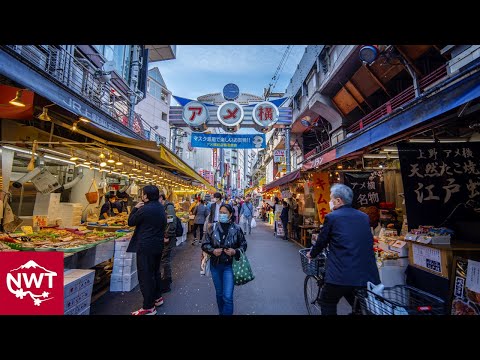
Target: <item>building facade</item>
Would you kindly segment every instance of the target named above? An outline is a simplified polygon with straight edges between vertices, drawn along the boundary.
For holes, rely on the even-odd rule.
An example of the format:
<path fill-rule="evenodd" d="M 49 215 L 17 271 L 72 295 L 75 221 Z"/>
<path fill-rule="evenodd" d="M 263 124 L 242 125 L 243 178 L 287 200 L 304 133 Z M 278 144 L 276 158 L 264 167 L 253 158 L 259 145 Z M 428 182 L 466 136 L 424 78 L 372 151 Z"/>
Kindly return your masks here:
<path fill-rule="evenodd" d="M 168 89 L 158 67 L 154 67 L 148 71 L 147 88 L 147 92 L 146 96 L 136 107 L 136 111 L 141 117 L 145 126 L 144 133 L 146 139 L 169 146 L 170 142 L 170 128 L 168 119 L 168 115 L 171 99 L 171 93 Z"/>
<path fill-rule="evenodd" d="M 42 108 L 47 105 L 49 114 L 73 129 L 83 127 L 78 117 L 82 117 L 102 130 L 133 138 L 145 139 L 144 128 L 148 126 L 135 111 L 135 106 L 146 97 L 147 89 L 147 74 L 148 62 L 175 58 L 175 47 L 168 45 L 2 45 L 0 49 L 0 61 L 3 65 L 0 70 L 0 83 L 36 93 L 35 112 L 42 113 Z"/>

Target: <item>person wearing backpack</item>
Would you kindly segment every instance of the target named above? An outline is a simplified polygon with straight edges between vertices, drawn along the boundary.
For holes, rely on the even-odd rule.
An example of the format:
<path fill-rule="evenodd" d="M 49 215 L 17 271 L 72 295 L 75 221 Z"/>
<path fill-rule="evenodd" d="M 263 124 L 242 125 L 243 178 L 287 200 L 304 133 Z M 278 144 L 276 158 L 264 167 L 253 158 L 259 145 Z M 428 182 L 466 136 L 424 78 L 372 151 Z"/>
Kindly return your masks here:
<path fill-rule="evenodd" d="M 243 205 L 240 210 L 240 218 L 243 214 L 245 220 L 242 224 L 243 229 L 245 236 L 247 233 L 247 228 L 248 230 L 248 234 L 251 234 L 251 222 L 253 217 L 254 211 L 253 205 L 251 202 L 251 197 L 247 196 Z"/>
<path fill-rule="evenodd" d="M 159 198 L 159 202 L 164 206 L 167 219 L 167 226 L 164 237 L 164 248 L 162 254 L 161 262 L 162 284 L 162 294 L 171 291 L 172 278 L 171 257 L 172 248 L 176 245 L 176 238 L 181 228 L 182 232 L 179 236 L 183 236 L 183 228 L 180 219 L 176 215 L 174 204 L 168 201 L 164 193 L 160 193 Z"/>

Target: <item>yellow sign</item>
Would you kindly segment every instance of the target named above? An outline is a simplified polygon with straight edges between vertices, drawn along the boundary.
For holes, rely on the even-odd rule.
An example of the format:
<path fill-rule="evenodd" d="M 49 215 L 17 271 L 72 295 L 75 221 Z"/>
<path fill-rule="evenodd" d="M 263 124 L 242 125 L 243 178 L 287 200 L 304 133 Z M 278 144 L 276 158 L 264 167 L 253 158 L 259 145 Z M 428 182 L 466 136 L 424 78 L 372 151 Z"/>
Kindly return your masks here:
<path fill-rule="evenodd" d="M 265 185 L 266 181 L 266 177 L 262 177 L 259 181 L 259 186 L 261 186 Z"/>
<path fill-rule="evenodd" d="M 330 198 L 330 189 L 329 176 L 328 172 L 321 172 L 313 174 L 313 180 L 314 196 L 317 210 L 319 217 L 320 222 L 323 223 L 325 219 L 325 215 L 330 212 L 329 204 Z"/>

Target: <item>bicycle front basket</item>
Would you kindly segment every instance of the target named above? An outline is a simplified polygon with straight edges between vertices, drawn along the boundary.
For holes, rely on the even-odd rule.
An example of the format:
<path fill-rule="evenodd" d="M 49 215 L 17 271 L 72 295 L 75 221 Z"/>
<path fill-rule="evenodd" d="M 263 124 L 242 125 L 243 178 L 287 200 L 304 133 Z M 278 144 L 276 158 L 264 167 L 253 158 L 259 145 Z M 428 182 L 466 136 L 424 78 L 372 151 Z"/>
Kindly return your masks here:
<path fill-rule="evenodd" d="M 315 258 L 310 260 L 305 255 L 312 249 L 308 248 L 304 249 L 300 249 L 299 251 L 301 259 L 302 268 L 305 274 L 308 275 L 318 276 L 325 271 L 325 263 L 326 257 L 324 253 L 320 254 Z"/>

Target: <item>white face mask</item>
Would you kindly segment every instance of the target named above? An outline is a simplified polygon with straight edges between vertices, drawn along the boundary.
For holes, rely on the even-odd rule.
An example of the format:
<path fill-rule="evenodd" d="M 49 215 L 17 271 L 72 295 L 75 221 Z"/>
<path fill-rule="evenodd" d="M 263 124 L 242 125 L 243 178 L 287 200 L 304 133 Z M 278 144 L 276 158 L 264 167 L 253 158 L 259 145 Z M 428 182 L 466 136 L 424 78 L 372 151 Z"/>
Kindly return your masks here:
<path fill-rule="evenodd" d="M 334 205 L 333 200 L 330 200 L 329 205 L 331 211 L 335 210 L 334 209 Z"/>

